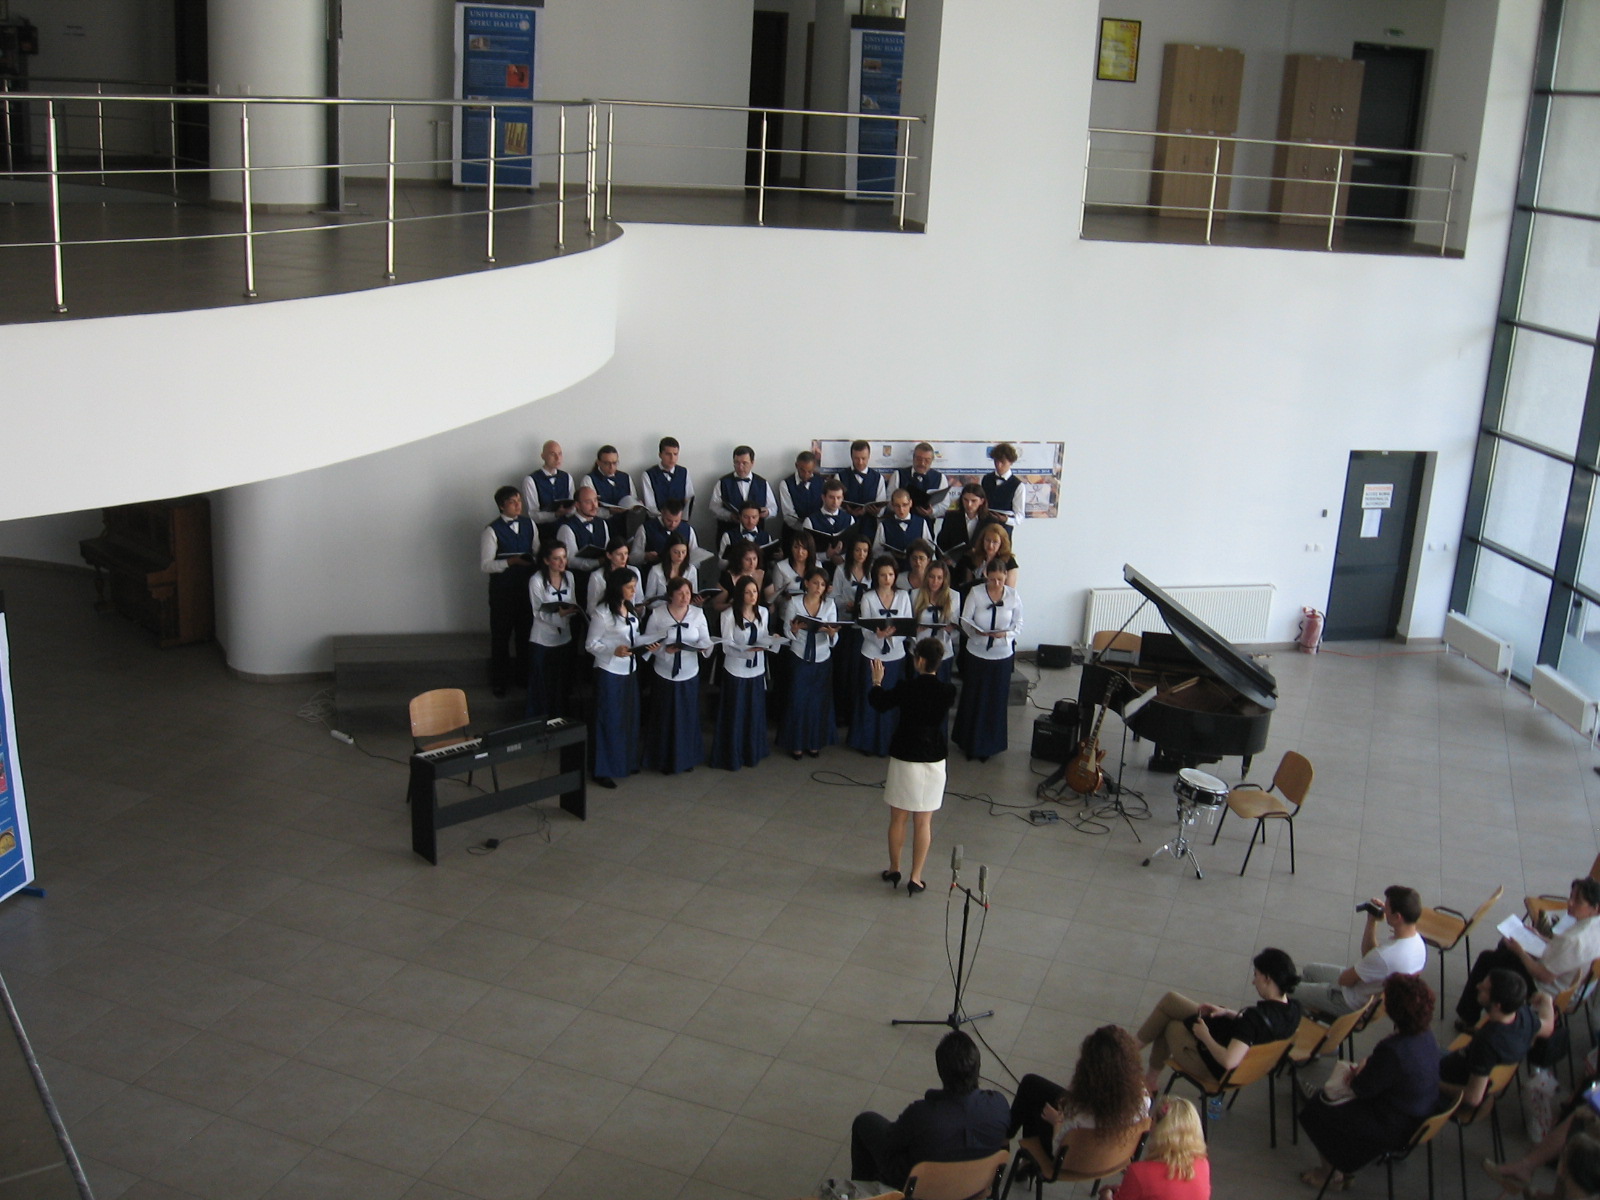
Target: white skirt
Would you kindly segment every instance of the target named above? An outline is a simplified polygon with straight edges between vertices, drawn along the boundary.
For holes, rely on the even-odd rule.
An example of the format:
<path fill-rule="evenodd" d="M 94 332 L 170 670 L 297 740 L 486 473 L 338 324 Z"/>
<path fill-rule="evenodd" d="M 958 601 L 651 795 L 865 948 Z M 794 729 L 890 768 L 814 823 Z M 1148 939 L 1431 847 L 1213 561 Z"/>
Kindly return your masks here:
<path fill-rule="evenodd" d="M 886 803 L 892 807 L 913 812 L 934 811 L 940 809 L 945 788 L 946 764 L 943 760 L 932 762 L 911 762 L 890 757 L 885 792 Z"/>

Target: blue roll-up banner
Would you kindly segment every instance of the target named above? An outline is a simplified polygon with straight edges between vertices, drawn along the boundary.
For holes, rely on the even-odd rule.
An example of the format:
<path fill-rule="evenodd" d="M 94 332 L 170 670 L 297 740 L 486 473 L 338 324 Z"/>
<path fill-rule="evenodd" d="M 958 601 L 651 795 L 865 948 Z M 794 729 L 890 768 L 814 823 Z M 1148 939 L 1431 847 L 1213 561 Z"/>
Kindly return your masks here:
<path fill-rule="evenodd" d="M 458 185 L 487 186 L 488 160 L 492 144 L 496 187 L 536 188 L 534 111 L 531 105 L 505 105 L 507 101 L 532 101 L 534 93 L 539 7 L 530 5 L 459 3 L 455 7 L 456 83 L 455 94 L 458 99 L 503 102 L 494 108 L 456 108 L 453 121 L 453 182 Z"/>
<path fill-rule="evenodd" d="M 848 111 L 866 114 L 878 113 L 900 115 L 905 51 L 904 20 L 895 18 L 856 17 L 852 19 Z M 847 132 L 846 195 L 851 199 L 893 199 L 897 186 L 900 121 L 850 120 Z"/>
<path fill-rule="evenodd" d="M 0 595 L 0 902 L 33 881 L 34 871 L 21 772 L 18 759 L 13 697 L 11 685 L 9 645 L 3 595 Z"/>

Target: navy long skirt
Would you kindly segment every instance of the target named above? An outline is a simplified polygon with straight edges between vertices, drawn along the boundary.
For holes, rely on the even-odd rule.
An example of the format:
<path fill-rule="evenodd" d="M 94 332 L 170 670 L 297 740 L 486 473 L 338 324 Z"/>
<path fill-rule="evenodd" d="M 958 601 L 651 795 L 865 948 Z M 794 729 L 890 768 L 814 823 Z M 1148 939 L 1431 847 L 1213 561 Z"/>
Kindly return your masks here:
<path fill-rule="evenodd" d="M 529 718 L 568 716 L 568 700 L 573 688 L 572 672 L 577 648 L 575 642 L 570 641 L 553 647 L 530 642 L 529 649 L 527 702 L 524 715 Z"/>
<path fill-rule="evenodd" d="M 952 739 L 969 759 L 989 757 L 1007 750 L 1008 702 L 1014 655 L 1002 660 L 987 660 L 964 652 L 962 659 L 962 684 L 952 731 Z"/>
<path fill-rule="evenodd" d="M 658 676 L 653 680 L 651 709 L 647 726 L 644 759 L 647 768 L 669 774 L 691 770 L 703 761 L 703 746 L 700 719 L 700 675 L 675 681 Z"/>
<path fill-rule="evenodd" d="M 782 657 L 788 659 L 787 670 L 789 689 L 785 710 L 779 721 L 778 745 L 789 752 L 817 751 L 836 742 L 836 724 L 834 715 L 831 671 L 832 661 L 806 662 L 786 652 Z"/>
<path fill-rule="evenodd" d="M 872 687 L 870 665 L 864 657 L 857 656 L 861 663 L 859 684 L 856 696 L 848 743 L 851 747 L 876 756 L 888 756 L 890 742 L 898 723 L 899 709 L 880 712 L 872 707 L 866 698 Z M 884 661 L 883 689 L 892 689 L 902 677 L 906 658 Z"/>
<path fill-rule="evenodd" d="M 724 672 L 721 679 L 721 692 L 711 758 L 711 766 L 730 771 L 757 764 L 768 755 L 765 680 L 763 676 L 737 677 Z"/>
<path fill-rule="evenodd" d="M 636 675 L 619 675 L 596 667 L 594 671 L 596 689 L 592 735 L 593 775 L 597 778 L 624 778 L 640 770 L 640 729 L 638 679 Z"/>
<path fill-rule="evenodd" d="M 857 694 L 861 689 L 861 681 L 867 673 L 864 657 L 861 652 L 862 633 L 859 628 L 849 626 L 842 629 L 831 653 L 835 718 L 837 724 L 848 725 L 852 723 Z"/>

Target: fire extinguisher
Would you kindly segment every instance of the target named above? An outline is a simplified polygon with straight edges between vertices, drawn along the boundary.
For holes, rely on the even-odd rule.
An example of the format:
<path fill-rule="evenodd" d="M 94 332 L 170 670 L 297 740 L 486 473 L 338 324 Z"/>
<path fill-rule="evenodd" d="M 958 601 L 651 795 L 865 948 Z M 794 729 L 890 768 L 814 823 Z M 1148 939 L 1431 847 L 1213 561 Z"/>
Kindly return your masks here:
<path fill-rule="evenodd" d="M 1308 607 L 1303 607 L 1298 640 L 1298 647 L 1302 652 L 1314 654 L 1318 652 L 1322 638 L 1325 616 L 1321 611 Z"/>

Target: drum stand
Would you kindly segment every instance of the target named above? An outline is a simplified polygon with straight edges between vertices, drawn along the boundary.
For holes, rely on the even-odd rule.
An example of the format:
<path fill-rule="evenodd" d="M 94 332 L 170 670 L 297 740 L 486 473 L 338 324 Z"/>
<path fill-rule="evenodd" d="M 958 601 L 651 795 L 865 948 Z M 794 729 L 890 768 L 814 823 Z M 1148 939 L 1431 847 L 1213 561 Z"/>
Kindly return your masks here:
<path fill-rule="evenodd" d="M 1148 867 L 1154 859 L 1164 853 L 1170 854 L 1177 862 L 1187 858 L 1193 867 L 1197 878 L 1203 880 L 1204 877 L 1187 835 L 1188 827 L 1196 823 L 1197 813 L 1197 806 L 1189 802 L 1180 799 L 1178 803 L 1178 829 L 1175 837 L 1160 847 L 1144 860 L 1142 865 Z"/>
<path fill-rule="evenodd" d="M 1148 819 L 1150 815 L 1148 805 L 1142 793 L 1126 788 L 1122 782 L 1125 769 L 1128 728 L 1125 720 L 1122 726 L 1121 746 L 1116 782 L 1106 780 L 1105 784 L 1108 801 L 1088 814 L 1096 818 L 1119 817 L 1124 820 L 1138 843 L 1143 843 L 1133 823 L 1134 819 Z M 1132 812 L 1122 799 L 1125 795 L 1137 797 L 1139 810 Z"/>

